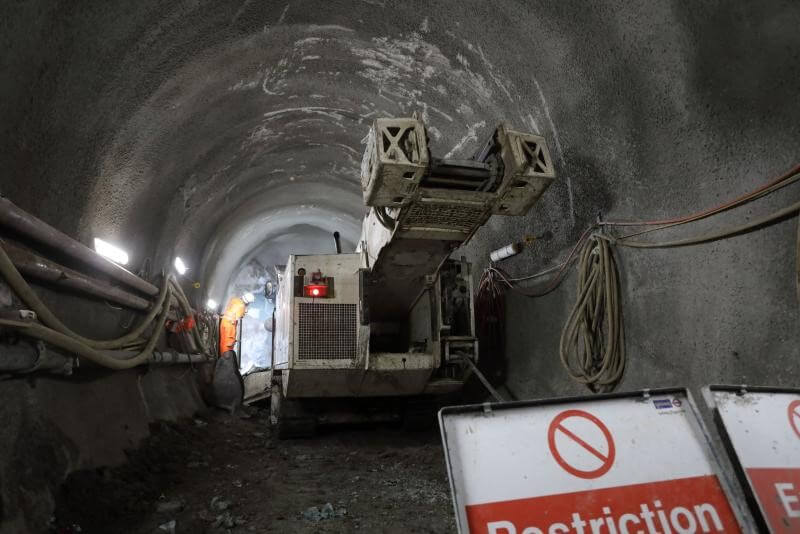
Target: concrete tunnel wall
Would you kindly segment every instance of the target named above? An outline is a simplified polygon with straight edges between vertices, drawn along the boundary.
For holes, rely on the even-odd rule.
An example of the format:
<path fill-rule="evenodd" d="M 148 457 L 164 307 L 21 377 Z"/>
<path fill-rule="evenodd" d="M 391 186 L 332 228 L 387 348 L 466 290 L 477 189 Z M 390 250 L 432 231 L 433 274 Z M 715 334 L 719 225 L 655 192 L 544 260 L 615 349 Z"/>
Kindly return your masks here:
<path fill-rule="evenodd" d="M 91 6 L 41 1 L 0 6 L 2 65 L 0 80 L 0 194 L 87 244 L 96 235 L 125 245 L 135 271 L 149 258 L 155 272 L 179 254 L 191 268 L 185 288 L 196 304 L 221 295 L 250 258 L 285 254 L 287 233 L 316 242 L 321 233 L 339 230 L 348 246 L 354 246 L 363 214 L 358 177 L 363 138 L 372 119 L 420 112 L 429 128 L 434 154 L 467 158 L 499 121 L 546 136 L 559 178 L 526 218 L 493 217 L 464 250 L 480 273 L 489 251 L 531 233 L 553 232 L 554 236 L 503 265 L 518 275 L 556 264 L 599 213 L 610 219 L 652 219 L 697 211 L 747 191 L 797 162 L 800 137 L 800 4 L 778 0 L 749 5 L 715 2 L 497 2 L 459 1 L 391 3 L 379 0 L 356 2 L 103 2 Z M 800 377 L 794 261 L 795 219 L 753 233 L 700 247 L 657 251 L 619 250 L 629 366 L 620 389 L 727 382 L 797 385 Z M 509 386 L 522 398 L 581 392 L 560 367 L 557 354 L 559 335 L 575 293 L 573 276 L 542 300 L 510 296 L 507 311 Z M 797 198 L 795 186 L 753 206 L 671 235 L 684 235 L 766 213 Z M 73 327 L 116 326 L 113 310 L 76 312 L 77 298 L 52 303 Z M 12 381 L 0 383 L 2 402 L 17 402 Z M 67 403 L 86 394 L 86 387 L 59 390 Z"/>

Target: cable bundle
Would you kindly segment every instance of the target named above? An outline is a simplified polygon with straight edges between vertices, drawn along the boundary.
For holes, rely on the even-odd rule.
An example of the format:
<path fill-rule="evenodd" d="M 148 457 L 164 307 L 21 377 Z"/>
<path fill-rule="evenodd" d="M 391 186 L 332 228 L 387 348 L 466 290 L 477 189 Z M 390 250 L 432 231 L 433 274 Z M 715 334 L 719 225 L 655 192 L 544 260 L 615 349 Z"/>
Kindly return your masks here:
<path fill-rule="evenodd" d="M 585 230 L 563 263 L 534 274 L 514 277 L 490 264 L 484 272 L 477 299 L 481 300 L 485 287 L 494 287 L 499 282 L 503 290 L 510 289 L 527 297 L 541 297 L 559 287 L 577 256 L 579 273 L 577 300 L 563 329 L 559 349 L 561 360 L 571 377 L 597 392 L 612 391 L 619 382 L 625 369 L 625 352 L 617 267 L 611 252 L 611 245 L 638 248 L 669 248 L 695 245 L 715 241 L 749 232 L 796 215 L 800 212 L 800 201 L 746 223 L 687 238 L 660 242 L 634 241 L 630 238 L 701 220 L 741 206 L 792 184 L 800 180 L 800 164 L 796 164 L 786 172 L 757 188 L 732 200 L 712 208 L 681 217 L 658 220 L 636 221 L 599 221 Z M 630 234 L 619 236 L 595 232 L 600 227 L 622 227 L 638 226 L 647 228 Z M 800 302 L 800 223 L 799 219 L 796 243 L 796 283 L 797 297 Z M 551 280 L 539 288 L 532 289 L 520 287 L 519 283 L 540 277 L 555 273 Z"/>
<path fill-rule="evenodd" d="M 496 354 L 503 355 L 505 348 L 504 316 L 505 312 L 505 291 L 508 286 L 498 275 L 501 271 L 494 269 L 486 269 L 482 275 L 480 281 L 475 303 L 475 315 L 477 319 L 477 332 L 482 350 L 490 354 Z"/>
<path fill-rule="evenodd" d="M 194 313 L 180 286 L 171 275 L 164 277 L 160 291 L 149 312 L 135 328 L 119 338 L 108 340 L 96 340 L 82 336 L 69 328 L 43 303 L 17 270 L 1 245 L 0 247 L 0 274 L 19 297 L 37 316 L 41 323 L 0 319 L 0 327 L 6 327 L 18 330 L 24 335 L 41 340 L 81 356 L 102 366 L 114 369 L 127 369 L 146 362 L 151 358 L 154 349 L 163 332 L 166 319 L 173 296 L 177 301 L 178 307 L 185 317 Z M 190 331 L 196 344 L 206 355 L 212 354 L 195 328 Z M 135 348 L 140 351 L 136 356 L 124 359 L 113 352 Z M 149 336 L 145 339 L 145 332 L 151 329 Z M 104 352 L 113 349 L 111 353 Z"/>
<path fill-rule="evenodd" d="M 581 250 L 578 266 L 578 296 L 561 335 L 559 352 L 562 363 L 571 377 L 576 381 L 586 385 L 592 392 L 603 392 L 612 391 L 621 379 L 625 368 L 624 329 L 620 303 L 620 291 L 617 267 L 608 241 L 595 234 L 589 239 Z"/>

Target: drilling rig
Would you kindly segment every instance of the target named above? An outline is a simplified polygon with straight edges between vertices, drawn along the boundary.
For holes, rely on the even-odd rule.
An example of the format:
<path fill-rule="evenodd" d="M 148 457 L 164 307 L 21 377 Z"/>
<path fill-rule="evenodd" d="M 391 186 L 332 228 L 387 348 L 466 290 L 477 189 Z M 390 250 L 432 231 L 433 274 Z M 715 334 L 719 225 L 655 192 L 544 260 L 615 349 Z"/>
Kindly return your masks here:
<path fill-rule="evenodd" d="M 290 256 L 280 279 L 275 311 L 273 352 L 271 370 L 271 418 L 282 438 L 311 434 L 318 423 L 340 421 L 343 413 L 353 414 L 349 401 L 368 398 L 367 406 L 385 406 L 387 399 L 419 399 L 444 395 L 460 390 L 480 357 L 475 327 L 471 265 L 463 258 L 453 259 L 454 251 L 469 240 L 491 216 L 524 216 L 555 179 L 553 165 L 544 137 L 512 130 L 501 123 L 470 160 L 438 159 L 430 153 L 425 125 L 418 117 L 406 118 L 383 118 L 375 120 L 369 131 L 360 172 L 364 203 L 370 208 L 363 222 L 361 235 L 354 253 Z"/>

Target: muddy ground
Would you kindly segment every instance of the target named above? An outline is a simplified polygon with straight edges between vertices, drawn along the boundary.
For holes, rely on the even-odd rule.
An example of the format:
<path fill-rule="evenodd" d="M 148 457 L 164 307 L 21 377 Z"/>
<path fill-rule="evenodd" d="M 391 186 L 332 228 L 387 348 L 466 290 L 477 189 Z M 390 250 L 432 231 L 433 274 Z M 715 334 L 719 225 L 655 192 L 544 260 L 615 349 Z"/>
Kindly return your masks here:
<path fill-rule="evenodd" d="M 313 439 L 280 441 L 270 434 L 266 410 L 252 409 L 238 416 L 211 411 L 183 424 L 158 424 L 144 446 L 130 454 L 130 462 L 117 468 L 80 472 L 72 475 L 62 490 L 54 520 L 53 532 L 152 534 L 280 532 L 287 533 L 437 533 L 456 532 L 440 438 L 435 429 L 420 433 L 404 432 L 401 428 L 388 426 L 326 430 Z"/>

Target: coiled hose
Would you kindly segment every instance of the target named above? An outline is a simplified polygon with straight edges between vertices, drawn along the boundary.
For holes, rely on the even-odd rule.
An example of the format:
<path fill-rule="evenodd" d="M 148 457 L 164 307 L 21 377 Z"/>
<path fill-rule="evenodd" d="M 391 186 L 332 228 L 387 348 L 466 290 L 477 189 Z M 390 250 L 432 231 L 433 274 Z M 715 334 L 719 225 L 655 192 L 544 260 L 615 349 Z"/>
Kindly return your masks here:
<path fill-rule="evenodd" d="M 578 264 L 578 295 L 561 335 L 559 350 L 561 362 L 571 377 L 576 381 L 585 385 L 594 392 L 606 392 L 614 389 L 623 376 L 626 362 L 624 342 L 624 329 L 621 308 L 618 270 L 608 240 L 594 234 L 586 242 L 581 251 Z"/>

